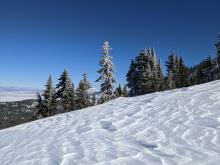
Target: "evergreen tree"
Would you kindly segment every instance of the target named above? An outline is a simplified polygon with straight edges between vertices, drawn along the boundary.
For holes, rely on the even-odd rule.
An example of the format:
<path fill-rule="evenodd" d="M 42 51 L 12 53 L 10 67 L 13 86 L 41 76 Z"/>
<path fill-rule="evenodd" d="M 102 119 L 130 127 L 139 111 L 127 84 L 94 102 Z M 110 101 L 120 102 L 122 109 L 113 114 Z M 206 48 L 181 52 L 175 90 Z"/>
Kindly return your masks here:
<path fill-rule="evenodd" d="M 72 83 L 68 73 L 67 70 L 63 70 L 65 71 L 63 72 L 58 80 L 59 80 L 59 82 L 56 87 L 57 88 L 57 92 L 56 95 L 58 100 L 62 107 L 65 113 L 66 112 L 76 109 L 75 108 L 75 96 L 74 87 L 73 83 Z"/>
<path fill-rule="evenodd" d="M 37 97 L 37 103 L 38 115 L 40 115 L 40 114 L 44 117 L 46 117 L 54 115 L 56 110 L 56 105 L 57 107 L 56 102 L 55 93 L 54 91 L 52 79 L 50 74 L 47 82 L 45 86 L 47 88 L 43 91 L 42 98 L 41 96 L 38 92 Z"/>
<path fill-rule="evenodd" d="M 137 80 L 135 85 L 137 89 L 136 94 L 137 95 L 141 95 L 149 93 L 151 93 L 153 90 L 152 82 L 153 78 L 153 73 L 151 69 L 150 56 L 150 55 L 147 49 L 146 48 L 143 50 L 141 50 L 140 55 L 136 57 L 135 61 L 136 65 L 136 80 Z"/>
<path fill-rule="evenodd" d="M 215 64 L 214 75 L 215 80 L 218 79 L 220 79 L 220 34 L 219 32 L 218 38 L 219 38 L 217 43 L 215 44 L 217 53 L 216 56 Z"/>
<path fill-rule="evenodd" d="M 181 88 L 180 72 L 180 68 L 179 57 L 176 53 L 174 57 L 175 57 L 174 67 L 174 71 L 173 74 L 174 72 L 174 76 L 175 84 L 176 88 Z"/>
<path fill-rule="evenodd" d="M 166 61 L 167 73 L 167 79 L 166 77 L 167 84 L 167 88 L 170 89 L 185 87 L 189 86 L 189 79 L 191 79 L 192 80 L 189 75 L 188 69 L 185 65 L 183 60 L 181 56 L 179 57 L 174 53 L 170 53 L 172 54 L 168 56 L 168 60 Z"/>
<path fill-rule="evenodd" d="M 97 71 L 100 75 L 100 77 L 95 81 L 97 82 L 101 82 L 101 97 L 99 102 L 102 103 L 103 103 L 112 99 L 115 98 L 114 87 L 115 80 L 114 73 L 114 69 L 112 61 L 112 58 L 109 53 L 110 51 L 110 46 L 108 41 L 105 41 L 103 47 L 103 55 L 101 61 L 100 59 L 100 63 L 101 69 Z"/>
<path fill-rule="evenodd" d="M 140 55 L 135 58 L 136 59 L 131 61 L 131 64 L 128 72 L 126 76 L 128 82 L 127 86 L 128 86 L 130 90 L 129 92 L 129 96 L 133 96 L 140 95 L 163 90 L 163 76 L 161 67 L 159 62 L 158 62 L 154 48 L 146 48 L 145 46 L 145 49 L 141 50 Z"/>
<path fill-rule="evenodd" d="M 42 117 L 46 116 L 46 112 L 43 104 L 43 100 L 40 94 L 41 93 L 37 93 L 37 105 L 36 106 L 37 112 L 36 116 L 37 114 L 37 118 L 41 116 L 39 115 L 42 115 Z"/>
<path fill-rule="evenodd" d="M 211 59 L 213 58 L 209 55 L 206 59 L 201 61 L 198 65 L 193 66 L 189 71 L 190 72 L 189 75 L 190 85 L 194 85 L 209 82 L 218 79 L 219 69 L 217 66 L 218 65 L 216 59 Z"/>
<path fill-rule="evenodd" d="M 55 115 L 57 112 L 57 108 L 58 104 L 57 101 L 57 97 L 55 88 L 53 88 L 53 94 L 51 103 L 51 107 L 52 111 L 51 110 L 51 115 Z"/>
<path fill-rule="evenodd" d="M 176 60 L 176 55 L 174 53 L 170 53 L 172 54 L 168 56 L 168 60 L 166 61 L 167 73 L 167 80 L 166 85 L 167 83 L 167 89 L 172 89 L 176 88 L 176 83 L 175 79 L 176 75 L 175 75 L 177 71 L 175 70 L 177 70 L 176 65 L 177 67 Z"/>
<path fill-rule="evenodd" d="M 219 39 L 217 43 L 215 44 L 217 52 L 217 62 L 219 66 L 220 64 L 220 34 L 219 32 L 218 37 Z"/>
<path fill-rule="evenodd" d="M 163 89 L 163 75 L 161 65 L 159 60 L 158 62 L 156 55 L 155 50 L 156 49 L 153 48 L 149 49 L 150 55 L 151 70 L 153 78 L 152 76 L 152 89 L 153 91 L 151 92 L 162 91 Z"/>
<path fill-rule="evenodd" d="M 164 79 L 162 70 L 160 62 L 160 60 L 157 65 L 157 82 L 156 91 L 163 91 L 164 89 Z"/>
<path fill-rule="evenodd" d="M 127 78 L 127 83 L 128 81 L 127 86 L 129 88 L 130 88 L 129 92 L 129 96 L 135 96 L 137 92 L 138 89 L 137 88 L 136 84 L 137 84 L 136 65 L 134 61 L 135 60 L 131 60 L 131 62 L 128 72 L 126 76 Z"/>
<path fill-rule="evenodd" d="M 129 93 L 128 90 L 128 88 L 125 84 L 122 91 L 122 93 L 124 97 L 128 97 Z"/>
<path fill-rule="evenodd" d="M 214 80 L 213 72 L 214 66 L 212 58 L 209 54 L 208 56 L 204 61 L 203 66 L 204 64 L 203 74 L 204 72 L 204 82 L 209 82 Z"/>
<path fill-rule="evenodd" d="M 181 56 L 179 59 L 179 66 L 178 71 L 179 69 L 179 76 L 178 74 L 180 82 L 180 86 L 178 87 L 188 87 L 189 85 L 189 78 L 188 69 L 185 65 L 183 60 Z"/>
<path fill-rule="evenodd" d="M 53 93 L 54 92 L 52 79 L 50 74 L 47 82 L 45 86 L 46 88 L 42 95 L 44 98 L 43 102 L 45 110 L 46 110 L 47 116 L 52 116 L 50 115 L 54 114 L 52 107 Z"/>
<path fill-rule="evenodd" d="M 89 84 L 88 78 L 86 73 L 84 73 L 83 76 L 83 80 L 81 80 L 77 89 L 76 90 L 76 105 L 77 109 L 79 109 L 87 107 L 92 105 L 92 100 L 90 98 L 89 94 L 89 90 L 91 87 L 90 82 Z"/>
<path fill-rule="evenodd" d="M 123 94 L 122 89 L 120 83 L 119 86 L 116 88 L 115 93 L 116 97 L 120 97 L 124 95 Z"/>

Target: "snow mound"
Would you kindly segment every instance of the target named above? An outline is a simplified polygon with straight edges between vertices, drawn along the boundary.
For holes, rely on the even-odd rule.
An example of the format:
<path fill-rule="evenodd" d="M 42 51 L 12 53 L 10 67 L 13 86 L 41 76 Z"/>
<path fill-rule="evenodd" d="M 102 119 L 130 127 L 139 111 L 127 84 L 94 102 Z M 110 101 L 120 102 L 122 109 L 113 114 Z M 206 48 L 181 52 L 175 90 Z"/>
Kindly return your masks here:
<path fill-rule="evenodd" d="M 34 99 L 36 98 L 36 93 L 39 92 L 40 92 L 40 90 L 28 88 L 24 88 L 10 87 L 0 87 L 0 102 L 6 102 L 21 101 L 25 100 Z"/>
<path fill-rule="evenodd" d="M 63 165 L 96 164 L 103 165 L 110 164 L 114 165 L 118 164 L 139 165 L 158 165 L 162 164 L 171 165 L 182 164 L 180 165 L 199 164 L 219 164 L 220 158 L 220 81 L 216 81 L 209 83 L 176 90 L 168 91 L 130 98 L 119 98 L 104 104 L 77 111 L 59 115 L 6 129 L 0 131 L 0 155 L 1 165 L 28 165 L 32 164 L 39 165 Z"/>

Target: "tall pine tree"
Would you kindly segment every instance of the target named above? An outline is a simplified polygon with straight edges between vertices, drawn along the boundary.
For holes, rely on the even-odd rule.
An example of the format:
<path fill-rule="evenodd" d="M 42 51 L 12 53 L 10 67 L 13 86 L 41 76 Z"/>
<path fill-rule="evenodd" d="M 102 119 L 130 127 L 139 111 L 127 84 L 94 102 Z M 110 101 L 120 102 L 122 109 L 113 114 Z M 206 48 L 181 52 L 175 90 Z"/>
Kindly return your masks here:
<path fill-rule="evenodd" d="M 166 62 L 167 71 L 166 86 L 167 89 L 172 89 L 176 88 L 176 81 L 177 65 L 176 60 L 176 56 L 173 52 L 168 56 L 168 60 Z"/>
<path fill-rule="evenodd" d="M 58 80 L 59 80 L 59 82 L 56 87 L 57 88 L 57 92 L 56 95 L 60 105 L 61 105 L 65 113 L 66 112 L 71 111 L 75 109 L 75 96 L 74 87 L 72 82 L 66 69 L 65 69 Z"/>
<path fill-rule="evenodd" d="M 46 88 L 43 94 L 42 94 L 44 98 L 43 102 L 44 106 L 44 107 L 46 110 L 47 116 L 50 116 L 54 114 L 54 110 L 52 104 L 54 93 L 54 91 L 52 79 L 51 75 L 50 75 L 47 82 L 45 86 Z"/>
<path fill-rule="evenodd" d="M 112 99 L 115 98 L 114 87 L 115 80 L 114 73 L 115 75 L 114 67 L 112 62 L 112 58 L 110 55 L 110 49 L 111 49 L 108 41 L 105 41 L 103 47 L 103 55 L 100 61 L 100 65 L 101 69 L 97 71 L 100 75 L 100 77 L 95 81 L 97 82 L 101 82 L 101 97 L 99 101 L 101 103 L 103 103 Z"/>
<path fill-rule="evenodd" d="M 178 71 L 179 69 L 179 76 L 180 86 L 178 87 L 188 87 L 189 85 L 189 74 L 188 69 L 184 63 L 184 62 L 181 56 L 180 55 L 179 62 L 179 66 Z"/>
<path fill-rule="evenodd" d="M 79 109 L 91 106 L 92 104 L 92 100 L 89 95 L 89 89 L 91 88 L 90 81 L 89 83 L 87 75 L 85 72 L 83 75 L 83 80 L 81 80 L 77 89 L 76 90 L 76 108 Z"/>
<path fill-rule="evenodd" d="M 151 69 L 151 59 L 148 49 L 145 48 L 144 50 L 141 50 L 140 55 L 135 58 L 136 66 L 136 77 L 137 81 L 136 84 L 137 92 L 136 90 L 136 95 L 141 95 L 145 94 L 150 93 L 153 91 L 153 86 L 152 82 L 153 78 L 153 73 Z"/>
<path fill-rule="evenodd" d="M 156 83 L 157 81 L 156 86 L 156 91 L 163 91 L 164 89 L 164 79 L 162 70 L 161 66 L 161 62 L 159 61 L 158 60 L 157 67 L 157 72 Z"/>
<path fill-rule="evenodd" d="M 47 88 L 43 91 L 42 96 L 41 98 L 41 96 L 38 92 L 37 97 L 37 103 L 38 115 L 40 115 L 40 114 L 44 117 L 46 117 L 54 115 L 56 111 L 57 106 L 56 101 L 56 95 L 54 87 L 53 89 L 53 84 L 51 75 L 50 74 L 47 82 L 45 86 Z"/>
<path fill-rule="evenodd" d="M 163 76 L 161 66 L 157 59 L 156 54 L 154 48 L 146 48 L 145 46 L 145 49 L 141 50 L 140 55 L 135 58 L 136 59 L 131 61 L 131 64 L 128 72 L 126 76 L 128 82 L 127 86 L 129 87 L 129 96 L 132 96 L 141 95 L 157 91 L 159 91 L 163 90 Z"/>
<path fill-rule="evenodd" d="M 138 88 L 137 90 L 137 78 L 136 71 L 137 73 L 136 65 L 134 61 L 135 60 L 131 60 L 131 62 L 128 72 L 126 76 L 127 78 L 127 83 L 128 81 L 127 86 L 129 89 L 129 96 L 135 96 L 137 92 Z"/>

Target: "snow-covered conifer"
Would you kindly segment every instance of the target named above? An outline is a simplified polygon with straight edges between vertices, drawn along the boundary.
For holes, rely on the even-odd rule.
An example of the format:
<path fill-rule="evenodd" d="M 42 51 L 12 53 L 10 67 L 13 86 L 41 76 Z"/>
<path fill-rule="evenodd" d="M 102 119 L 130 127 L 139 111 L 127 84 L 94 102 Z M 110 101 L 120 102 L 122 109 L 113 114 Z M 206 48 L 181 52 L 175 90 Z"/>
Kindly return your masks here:
<path fill-rule="evenodd" d="M 87 75 L 85 72 L 83 75 L 83 80 L 81 80 L 77 89 L 76 90 L 76 108 L 79 109 L 87 107 L 92 105 L 92 101 L 89 95 L 89 89 L 91 88 L 90 81 L 89 83 Z"/>
<path fill-rule="evenodd" d="M 157 66 L 157 70 L 156 83 L 157 81 L 156 85 L 157 83 L 156 90 L 157 91 L 163 91 L 164 89 L 164 79 L 162 70 L 161 66 L 161 62 L 159 61 L 158 60 Z"/>
<path fill-rule="evenodd" d="M 168 60 L 166 61 L 167 73 L 167 83 L 166 81 L 167 87 L 168 89 L 172 89 L 176 88 L 176 83 L 175 79 L 176 75 L 175 77 L 176 69 L 177 69 L 176 66 L 177 66 L 176 63 L 176 56 L 172 51 L 171 55 L 168 56 Z"/>
<path fill-rule="evenodd" d="M 136 81 L 137 92 L 136 95 L 141 95 L 145 94 L 150 93 L 153 91 L 153 86 L 152 88 L 153 82 L 153 74 L 151 66 L 151 61 L 152 63 L 151 57 L 149 53 L 149 49 L 148 49 L 144 48 L 146 49 L 141 50 L 140 55 L 135 58 L 136 68 L 137 83 Z"/>
<path fill-rule="evenodd" d="M 141 50 L 140 54 L 135 59 L 135 61 L 132 60 L 129 70 L 126 76 L 127 76 L 128 86 L 130 90 L 129 93 L 130 96 L 133 96 L 145 94 L 157 91 L 161 91 L 163 87 L 163 77 L 161 67 L 159 62 L 158 62 L 154 48 L 146 48 L 145 46 L 145 49 Z"/>
<path fill-rule="evenodd" d="M 50 116 L 55 114 L 54 97 L 54 91 L 52 79 L 51 75 L 50 74 L 47 82 L 45 86 L 46 88 L 42 95 L 43 97 L 43 103 L 45 110 L 47 114 L 47 116 Z"/>
<path fill-rule="evenodd" d="M 112 99 L 115 98 L 114 87 L 115 79 L 115 75 L 114 67 L 112 62 L 112 58 L 110 55 L 110 49 L 111 49 L 108 41 L 105 41 L 103 47 L 103 55 L 100 61 L 100 65 L 101 69 L 97 71 L 100 75 L 100 77 L 95 81 L 97 82 L 101 82 L 101 97 L 99 102 L 102 103 L 103 103 Z"/>
<path fill-rule="evenodd" d="M 52 78 L 50 74 L 47 82 L 45 86 L 47 88 L 43 91 L 42 96 L 38 93 L 37 96 L 37 107 L 36 107 L 38 110 L 38 115 L 43 115 L 41 116 L 46 117 L 54 115 L 56 110 L 56 101 L 55 94 L 53 86 Z"/>
<path fill-rule="evenodd" d="M 62 107 L 65 112 L 67 112 L 75 109 L 75 96 L 74 87 L 72 82 L 66 69 L 65 69 L 58 80 L 59 80 L 59 82 L 56 87 L 57 89 L 57 93 L 56 93 L 58 100 Z"/>

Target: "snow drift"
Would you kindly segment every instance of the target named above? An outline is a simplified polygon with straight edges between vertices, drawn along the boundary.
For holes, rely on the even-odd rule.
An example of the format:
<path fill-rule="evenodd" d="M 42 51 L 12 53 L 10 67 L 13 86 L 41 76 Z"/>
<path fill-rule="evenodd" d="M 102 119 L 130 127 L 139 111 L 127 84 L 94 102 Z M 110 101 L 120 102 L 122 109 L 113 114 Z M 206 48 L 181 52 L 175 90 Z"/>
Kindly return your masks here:
<path fill-rule="evenodd" d="M 112 164 L 124 164 L 137 165 L 146 164 L 150 165 L 165 164 L 171 165 L 176 164 L 186 165 L 193 164 L 197 165 L 200 164 L 219 164 L 220 158 L 220 81 L 217 81 L 209 83 L 176 90 L 168 91 L 130 98 L 119 98 L 104 104 L 77 111 L 59 115 L 29 123 L 6 129 L 0 131 L 0 157 L 1 165 L 28 165 L 32 164 L 39 165 L 62 165 L 97 164 L 101 165 Z"/>

